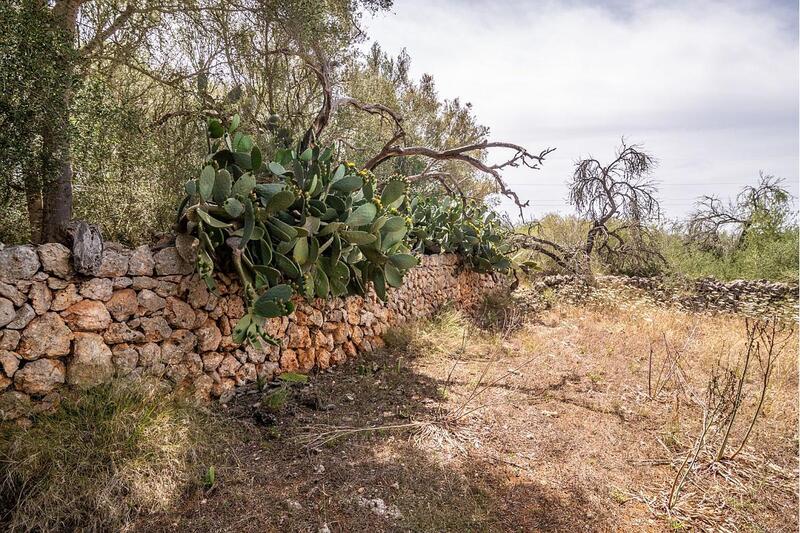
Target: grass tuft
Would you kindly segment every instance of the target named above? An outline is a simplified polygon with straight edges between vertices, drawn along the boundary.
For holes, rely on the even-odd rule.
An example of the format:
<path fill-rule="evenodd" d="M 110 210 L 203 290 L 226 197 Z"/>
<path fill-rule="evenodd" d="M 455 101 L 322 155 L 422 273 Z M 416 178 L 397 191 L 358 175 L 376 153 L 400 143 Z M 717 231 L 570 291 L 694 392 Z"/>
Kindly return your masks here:
<path fill-rule="evenodd" d="M 30 428 L 11 427 L 3 429 L 0 435 L 0 527 L 15 531 L 119 530 L 138 514 L 167 510 L 191 484 L 201 484 L 206 467 L 201 462 L 217 438 L 217 422 L 196 406 L 142 385 L 117 384 L 98 387 L 84 393 L 80 397 L 64 400 L 56 412 L 37 417 Z"/>

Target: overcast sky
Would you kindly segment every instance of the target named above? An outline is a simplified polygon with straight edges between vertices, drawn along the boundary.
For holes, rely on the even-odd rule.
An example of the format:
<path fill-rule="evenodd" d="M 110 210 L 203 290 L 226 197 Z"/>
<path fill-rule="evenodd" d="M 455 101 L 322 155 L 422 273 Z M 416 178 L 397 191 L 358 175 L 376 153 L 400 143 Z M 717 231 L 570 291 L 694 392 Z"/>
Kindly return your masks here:
<path fill-rule="evenodd" d="M 412 75 L 433 74 L 442 98 L 459 97 L 472 103 L 480 121 L 491 128 L 491 139 L 517 142 L 536 152 L 547 146 L 557 147 L 540 172 L 511 168 L 504 176 L 523 199 L 530 199 L 534 217 L 550 211 L 568 212 L 565 182 L 576 159 L 590 155 L 608 159 L 622 135 L 630 142 L 642 144 L 660 160 L 655 175 L 660 184 L 662 204 L 668 217 L 685 216 L 698 194 L 715 194 L 726 197 L 757 178 L 759 169 L 784 178 L 795 197 L 798 191 L 798 22 L 797 1 L 637 1 L 397 0 L 391 13 L 365 19 L 369 36 L 394 56 L 405 47 L 412 57 Z M 501 153 L 489 157 L 499 161 Z"/>

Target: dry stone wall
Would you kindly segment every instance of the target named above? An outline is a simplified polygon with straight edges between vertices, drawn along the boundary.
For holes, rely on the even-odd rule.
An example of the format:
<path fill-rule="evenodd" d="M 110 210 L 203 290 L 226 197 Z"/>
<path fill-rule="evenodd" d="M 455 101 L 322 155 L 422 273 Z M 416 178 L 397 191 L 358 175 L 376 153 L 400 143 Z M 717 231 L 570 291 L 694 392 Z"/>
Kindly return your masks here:
<path fill-rule="evenodd" d="M 323 369 L 384 345 L 381 337 L 389 327 L 412 317 L 425 317 L 450 300 L 467 309 L 479 303 L 486 292 L 502 288 L 504 281 L 497 276 L 477 274 L 461 267 L 455 255 L 427 256 L 407 274 L 404 287 L 390 290 L 385 304 L 370 291 L 368 295 L 312 301 L 298 300 L 294 314 L 268 321 L 265 330 L 280 341 L 280 345 L 261 350 L 232 343 L 231 330 L 246 310 L 238 281 L 221 273 L 218 277 L 218 294 L 213 294 L 173 246 L 154 251 L 146 246 L 130 249 L 107 243 L 98 276 L 86 277 L 74 274 L 69 249 L 57 243 L 38 246 L 13 246 L 0 251 L 0 420 L 15 419 L 56 405 L 65 389 L 84 389 L 116 379 L 158 378 L 171 387 L 186 389 L 202 400 L 229 395 L 238 386 L 261 379 L 270 380 L 279 372 Z"/>
<path fill-rule="evenodd" d="M 735 313 L 755 317 L 775 316 L 797 320 L 798 312 L 798 284 L 775 282 L 767 280 L 744 280 L 722 281 L 711 278 L 687 279 L 656 277 L 597 276 L 594 284 L 588 283 L 586 279 L 567 275 L 554 275 L 536 278 L 531 285 L 532 292 L 540 293 L 546 289 L 552 289 L 568 301 L 577 302 L 610 292 L 632 291 L 634 296 L 645 297 L 655 303 L 673 306 L 694 312 Z"/>

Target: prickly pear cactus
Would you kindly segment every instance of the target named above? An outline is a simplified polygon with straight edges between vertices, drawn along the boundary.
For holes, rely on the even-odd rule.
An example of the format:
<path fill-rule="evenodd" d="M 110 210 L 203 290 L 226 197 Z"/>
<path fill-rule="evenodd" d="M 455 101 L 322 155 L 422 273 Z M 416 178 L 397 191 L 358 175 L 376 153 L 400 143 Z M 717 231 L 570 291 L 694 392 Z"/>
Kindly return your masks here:
<path fill-rule="evenodd" d="M 250 136 L 238 131 L 239 119 L 236 115 L 227 125 L 213 119 L 207 124 L 210 152 L 197 177 L 186 182 L 186 195 L 179 208 L 178 230 L 198 238 L 197 269 L 211 290 L 215 290 L 214 273 L 218 269 L 236 272 L 243 285 L 247 311 L 234 329 L 233 337 L 236 342 L 277 343 L 264 332 L 264 320 L 290 314 L 295 309 L 291 299 L 296 293 L 310 299 L 364 292 L 371 282 L 379 298 L 386 299 L 386 287 L 399 287 L 407 270 L 416 265 L 418 260 L 410 253 L 407 239 L 412 218 L 400 214 L 408 209 L 408 182 L 403 178 L 393 178 L 379 187 L 373 174 L 350 163 L 339 164 L 333 161 L 331 149 L 308 148 L 300 153 L 287 149 L 279 150 L 266 162 Z"/>

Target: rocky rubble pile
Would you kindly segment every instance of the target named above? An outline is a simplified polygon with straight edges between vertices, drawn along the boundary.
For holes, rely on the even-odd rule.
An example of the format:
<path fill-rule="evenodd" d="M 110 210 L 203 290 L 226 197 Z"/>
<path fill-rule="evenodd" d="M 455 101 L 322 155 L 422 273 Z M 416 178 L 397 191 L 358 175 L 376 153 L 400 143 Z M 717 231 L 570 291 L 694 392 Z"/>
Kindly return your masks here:
<path fill-rule="evenodd" d="M 12 246 L 0 251 L 0 420 L 18 418 L 56 404 L 64 388 L 84 389 L 116 379 L 159 378 L 171 387 L 185 388 L 201 399 L 224 396 L 238 386 L 261 379 L 270 380 L 278 372 L 322 370 L 362 351 L 370 351 L 383 345 L 381 337 L 390 326 L 411 317 L 426 317 L 447 301 L 456 301 L 466 308 L 478 304 L 484 293 L 502 284 L 499 278 L 463 270 L 454 255 L 423 256 L 421 265 L 410 271 L 402 288 L 391 290 L 387 302 L 379 301 L 374 294 L 312 301 L 298 300 L 296 313 L 266 322 L 267 333 L 280 339 L 281 345 L 260 350 L 231 342 L 232 329 L 245 310 L 238 281 L 221 273 L 218 277 L 218 294 L 212 294 L 173 246 L 153 251 L 146 245 L 132 250 L 107 243 L 98 276 L 86 277 L 74 274 L 69 249 L 57 243 L 38 246 Z"/>

